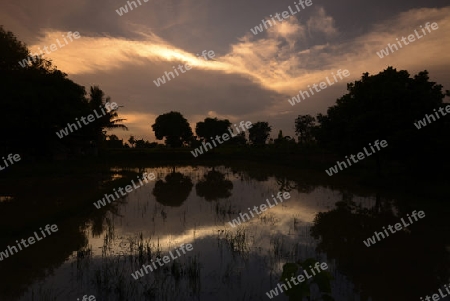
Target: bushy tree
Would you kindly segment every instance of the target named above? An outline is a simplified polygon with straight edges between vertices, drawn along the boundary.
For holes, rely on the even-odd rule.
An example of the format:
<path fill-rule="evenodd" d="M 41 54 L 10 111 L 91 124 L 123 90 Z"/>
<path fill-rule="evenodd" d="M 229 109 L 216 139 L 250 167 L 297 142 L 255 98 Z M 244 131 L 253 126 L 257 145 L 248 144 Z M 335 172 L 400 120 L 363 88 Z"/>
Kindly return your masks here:
<path fill-rule="evenodd" d="M 251 141 L 252 145 L 259 146 L 265 145 L 266 142 L 269 136 L 271 131 L 271 127 L 269 126 L 268 122 L 256 122 L 249 130 L 249 140 Z"/>
<path fill-rule="evenodd" d="M 92 114 L 93 97 L 87 99 L 85 88 L 68 79 L 66 74 L 56 69 L 49 60 L 41 58 L 23 66 L 18 63 L 27 58 L 30 54 L 25 44 L 17 40 L 13 33 L 6 31 L 0 26 L 0 89 L 2 93 L 0 104 L 3 114 L 0 120 L 0 145 L 4 151 L 15 151 L 35 157 L 47 157 L 61 149 L 74 150 L 90 146 L 92 142 L 104 141 L 106 137 L 103 130 L 113 127 L 118 126 L 121 120 L 117 118 L 117 111 L 113 112 L 101 120 L 89 124 L 61 139 L 57 137 L 56 132 L 66 127 L 68 123 L 75 123 L 76 119 Z M 103 101 L 102 97 L 96 99 L 100 105 Z"/>
<path fill-rule="evenodd" d="M 2 93 L 0 104 L 3 113 L 0 122 L 0 145 L 6 151 L 15 151 L 38 157 L 48 156 L 57 144 L 61 144 L 54 132 L 67 124 L 66 117 L 70 117 L 70 121 L 74 121 L 84 110 L 87 105 L 84 88 L 68 79 L 67 75 L 53 68 L 48 61 L 33 64 L 24 68 L 19 65 L 19 61 L 27 58 L 29 52 L 25 44 L 17 40 L 13 33 L 0 28 L 0 89 Z"/>
<path fill-rule="evenodd" d="M 197 136 L 203 140 L 207 140 L 211 137 L 215 138 L 217 135 L 221 136 L 225 133 L 228 133 L 228 128 L 229 128 L 231 124 L 227 119 L 224 120 L 220 120 L 216 118 L 206 118 L 205 120 L 197 123 L 196 125 L 196 129 L 195 129 Z"/>
<path fill-rule="evenodd" d="M 309 115 L 298 115 L 298 116 L 295 120 L 295 131 L 297 136 L 298 136 L 300 144 L 310 143 L 314 138 L 313 134 L 314 132 L 315 124 L 316 120 L 313 116 Z"/>
<path fill-rule="evenodd" d="M 123 148 L 124 146 L 123 140 L 118 138 L 116 135 L 113 134 L 108 136 L 108 140 L 106 140 L 106 144 L 108 148 Z"/>
<path fill-rule="evenodd" d="M 161 140 L 165 138 L 165 144 L 172 147 L 181 147 L 184 143 L 188 143 L 192 139 L 193 135 L 191 128 L 188 122 L 181 113 L 172 111 L 171 112 L 160 115 L 156 118 L 155 122 L 152 126 L 154 132 L 157 139 Z"/>
<path fill-rule="evenodd" d="M 237 136 L 232 137 L 230 140 L 229 144 L 231 145 L 240 146 L 245 146 L 247 144 L 247 140 L 246 137 L 245 132 L 241 132 L 237 134 L 235 135 Z"/>
<path fill-rule="evenodd" d="M 4 30 L 2 26 L 0 26 L 0 74 L 12 71 L 19 71 L 23 69 L 18 62 L 28 58 L 29 52 L 25 44 L 17 39 L 12 32 Z"/>
<path fill-rule="evenodd" d="M 148 140 L 140 139 L 136 140 L 135 141 L 135 148 L 154 148 L 158 146 L 159 145 L 155 142 L 150 143 Z"/>
<path fill-rule="evenodd" d="M 442 91 L 442 86 L 430 81 L 426 70 L 418 73 L 412 79 L 406 70 L 397 71 L 392 66 L 374 76 L 364 73 L 361 79 L 347 85 L 348 93 L 337 100 L 335 105 L 329 108 L 326 115 L 319 114 L 317 118 L 320 125 L 317 133 L 317 137 L 321 145 L 329 148 L 343 155 L 360 151 L 369 144 L 377 140 L 386 140 L 388 144 L 388 149 L 374 153 L 379 171 L 382 157 L 389 155 L 391 159 L 403 161 L 407 160 L 413 166 L 432 166 L 430 159 L 437 158 L 441 159 L 445 156 L 449 149 L 448 141 L 445 137 L 450 128 L 450 119 L 444 117 L 430 124 L 424 129 L 418 130 L 413 123 L 423 119 L 425 114 L 434 114 L 434 109 L 438 110 L 442 106 L 445 95 Z M 445 93 L 450 96 L 450 92 Z"/>

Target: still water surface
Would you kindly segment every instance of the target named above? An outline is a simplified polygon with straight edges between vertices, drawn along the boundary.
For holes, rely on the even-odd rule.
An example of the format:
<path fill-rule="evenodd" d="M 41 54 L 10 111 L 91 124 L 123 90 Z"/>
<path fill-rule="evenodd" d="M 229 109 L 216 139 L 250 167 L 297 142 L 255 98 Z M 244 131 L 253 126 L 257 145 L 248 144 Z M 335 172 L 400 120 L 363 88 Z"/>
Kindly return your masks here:
<path fill-rule="evenodd" d="M 394 223 L 411 209 L 398 205 L 401 201 L 382 197 L 378 192 L 360 194 L 349 189 L 336 188 L 306 181 L 294 173 L 279 173 L 263 169 L 249 170 L 225 167 L 185 167 L 135 168 L 134 173 L 153 172 L 157 178 L 106 208 L 98 210 L 92 205 L 90 218 L 77 225 L 77 220 L 59 224 L 60 235 L 75 236 L 79 242 L 42 250 L 36 243 L 32 254 L 39 261 L 39 255 L 50 258 L 55 251 L 66 255 L 51 266 L 31 265 L 22 268 L 33 270 L 30 283 L 22 286 L 21 300 L 81 300 L 84 295 L 93 295 L 99 300 L 271 300 L 265 293 L 277 286 L 285 263 L 293 263 L 311 258 L 328 264 L 328 271 L 332 275 L 331 294 L 335 300 L 418 300 L 422 291 L 436 290 L 448 280 L 448 255 L 445 242 L 434 242 L 428 215 L 420 224 L 379 242 L 368 249 L 362 241 L 384 226 Z M 136 280 L 130 275 L 145 265 L 178 249 L 181 244 L 192 244 L 193 250 Z M 280 191 L 291 193 L 289 199 L 233 228 L 229 222 L 255 206 L 264 204 Z M 317 286 L 311 285 L 311 300 L 322 300 Z M 299 300 L 281 294 L 273 300 Z M 131 182 L 123 178 L 125 184 L 116 184 L 108 187 L 119 188 Z M 121 174 L 117 168 L 118 173 L 106 182 L 121 179 Z M 3 282 L 2 286 L 16 286 L 12 277 L 11 283 Z M 101 193 L 112 193 L 110 188 Z"/>

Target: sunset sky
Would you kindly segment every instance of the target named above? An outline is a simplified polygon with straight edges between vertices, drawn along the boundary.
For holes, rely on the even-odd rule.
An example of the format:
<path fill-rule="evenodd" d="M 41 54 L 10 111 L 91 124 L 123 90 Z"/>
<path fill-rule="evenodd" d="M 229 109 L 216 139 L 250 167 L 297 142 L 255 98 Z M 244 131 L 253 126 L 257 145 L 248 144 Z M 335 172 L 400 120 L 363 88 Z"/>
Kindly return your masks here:
<path fill-rule="evenodd" d="M 207 117 L 228 118 L 231 122 L 250 121 L 267 121 L 272 127 L 272 138 L 282 129 L 284 135 L 294 135 L 294 120 L 300 114 L 321 114 L 346 92 L 346 83 L 360 79 L 363 72 L 375 74 L 390 66 L 407 70 L 413 75 L 425 69 L 429 71 L 431 79 L 450 90 L 450 4 L 448 0 L 356 1 L 312 0 L 312 5 L 254 36 L 250 29 L 261 24 L 262 19 L 295 7 L 292 0 L 247 0 L 243 1 L 181 0 L 140 0 L 141 4 L 121 16 L 115 11 L 128 3 L 122 0 L 97 1 L 39 0 L 0 0 L 0 25 L 11 31 L 36 54 L 38 47 L 50 46 L 69 31 L 80 33 L 80 38 L 45 56 L 77 83 L 85 86 L 98 85 L 115 102 L 122 106 L 118 114 L 127 120 L 128 132 L 120 130 L 111 132 L 126 140 L 131 136 L 156 141 L 151 126 L 158 115 L 171 111 L 180 111 L 195 130 L 195 123 Z M 350 76 L 293 106 L 287 100 L 314 83 L 318 84 L 338 69 L 349 70 Z M 402 37 L 412 34 L 427 22 L 438 24 L 438 29 L 380 60 L 376 53 Z M 176 65 L 192 64 L 192 69 L 158 87 L 152 82 Z M 196 55 L 204 50 L 215 52 L 214 61 L 199 60 Z"/>

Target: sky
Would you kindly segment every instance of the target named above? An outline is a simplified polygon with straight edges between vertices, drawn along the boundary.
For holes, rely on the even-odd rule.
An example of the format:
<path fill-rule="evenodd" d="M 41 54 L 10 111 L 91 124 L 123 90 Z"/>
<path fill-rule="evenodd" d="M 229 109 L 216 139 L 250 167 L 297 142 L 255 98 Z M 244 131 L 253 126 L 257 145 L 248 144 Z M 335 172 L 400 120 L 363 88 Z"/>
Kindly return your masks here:
<path fill-rule="evenodd" d="M 177 110 L 187 119 L 195 134 L 195 124 L 209 117 L 229 120 L 233 123 L 267 121 L 272 127 L 271 136 L 275 138 L 281 129 L 285 135 L 294 136 L 294 121 L 298 115 L 323 113 L 346 93 L 346 84 L 360 79 L 363 73 L 376 74 L 391 66 L 399 70 L 407 70 L 412 76 L 423 70 L 429 71 L 430 80 L 441 84 L 445 90 L 450 90 L 450 2 L 446 0 L 371 1 L 361 0 L 313 0 L 302 5 L 290 0 L 227 0 L 134 0 L 137 7 L 122 0 L 93 1 L 81 0 L 0 0 L 0 25 L 12 32 L 34 53 L 59 41 L 62 46 L 44 56 L 77 83 L 87 88 L 96 84 L 120 107 L 119 114 L 129 131 L 115 130 L 110 132 L 126 140 L 132 135 L 152 142 L 156 140 L 151 127 L 158 115 Z M 414 34 L 415 29 L 422 36 L 381 58 L 376 54 L 398 39 Z M 331 83 L 293 106 L 287 101 L 314 84 L 326 81 L 327 76 Z M 177 68 L 178 76 L 157 87 L 154 81 L 186 62 L 192 69 L 182 72 Z M 255 35 L 251 30 L 273 17 L 276 21 Z M 421 29 L 428 22 L 437 23 L 438 28 L 424 35 Z M 214 51 L 214 58 L 206 60 L 199 55 L 205 51 Z M 79 32 L 80 38 L 64 41 L 69 32 Z M 287 10 L 286 19 L 279 21 L 274 15 Z M 348 70 L 347 77 L 332 77 L 339 71 Z M 119 11 L 126 5 L 128 12 Z"/>

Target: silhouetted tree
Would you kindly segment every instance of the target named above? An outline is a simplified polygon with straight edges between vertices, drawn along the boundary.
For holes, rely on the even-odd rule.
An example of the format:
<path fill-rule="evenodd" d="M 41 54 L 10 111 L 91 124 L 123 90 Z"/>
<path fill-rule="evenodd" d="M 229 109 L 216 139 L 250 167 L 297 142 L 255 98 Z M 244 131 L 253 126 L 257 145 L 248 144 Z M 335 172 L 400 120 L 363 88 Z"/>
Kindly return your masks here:
<path fill-rule="evenodd" d="M 0 26 L 0 74 L 4 75 L 8 72 L 15 71 L 20 71 L 24 68 L 17 62 L 21 61 L 29 56 L 29 52 L 25 44 L 17 39 L 12 32 L 3 30 L 3 26 Z"/>
<path fill-rule="evenodd" d="M 232 137 L 229 142 L 230 145 L 241 146 L 243 146 L 247 144 L 247 140 L 246 137 L 245 132 L 241 132 L 237 134 L 235 135 L 237 136 Z"/>
<path fill-rule="evenodd" d="M 147 140 L 141 139 L 137 139 L 139 140 L 135 140 L 135 148 L 153 148 L 157 147 L 158 143 L 154 142 L 151 143 Z"/>
<path fill-rule="evenodd" d="M 118 106 L 116 109 L 112 109 L 109 105 L 110 110 L 109 113 L 105 105 L 107 103 L 112 103 L 110 97 L 106 97 L 103 91 L 97 86 L 92 86 L 94 87 L 90 87 L 90 94 L 89 105 L 90 111 L 98 110 L 96 111 L 100 112 L 99 108 L 102 107 L 106 114 L 100 118 L 97 119 L 93 122 L 87 126 L 87 127 L 92 129 L 97 142 L 103 141 L 104 135 L 104 129 L 112 129 L 121 128 L 125 130 L 129 129 L 121 123 L 126 119 L 119 119 L 117 111 L 118 111 Z"/>
<path fill-rule="evenodd" d="M 14 35 L 0 27 L 0 87 L 2 94 L 0 98 L 0 106 L 4 113 L 0 121 L 0 144 L 4 149 L 18 151 L 38 157 L 50 156 L 54 147 L 60 143 L 55 134 L 55 130 L 66 124 L 65 116 L 70 116 L 74 121 L 86 106 L 85 92 L 84 88 L 67 79 L 67 75 L 53 68 L 50 62 L 45 60 L 39 60 L 22 68 L 18 63 L 30 54 L 24 43 L 18 41 Z"/>
<path fill-rule="evenodd" d="M 442 86 L 429 81 L 428 71 L 420 72 L 411 79 L 407 70 L 398 71 L 392 67 L 388 68 L 376 75 L 363 74 L 361 80 L 347 85 L 348 93 L 337 100 L 336 105 L 329 108 L 326 115 L 319 114 L 317 118 L 320 125 L 317 132 L 317 138 L 320 144 L 336 151 L 342 155 L 358 152 L 364 147 L 378 139 L 388 141 L 388 147 L 384 150 L 375 153 L 378 173 L 381 166 L 381 157 L 389 155 L 391 159 L 405 161 L 412 166 L 418 167 L 418 163 L 423 163 L 422 167 L 435 165 L 425 158 L 433 160 L 440 159 L 448 154 L 449 144 L 443 133 L 450 129 L 450 123 L 448 119 L 442 118 L 430 124 L 424 129 L 417 130 L 413 123 L 424 118 L 426 114 L 434 114 L 433 110 L 443 106 L 443 99 L 445 95 L 442 91 Z M 449 90 L 446 95 L 450 95 Z"/>
<path fill-rule="evenodd" d="M 124 147 L 123 140 L 118 138 L 116 135 L 113 134 L 108 136 L 109 139 L 106 142 L 107 147 L 110 148 L 122 148 Z"/>
<path fill-rule="evenodd" d="M 279 132 L 277 137 L 274 141 L 274 144 L 281 144 L 283 142 L 284 138 L 282 131 L 283 130 L 279 130 Z"/>
<path fill-rule="evenodd" d="M 309 143 L 313 140 L 313 131 L 315 126 L 315 122 L 316 120 L 313 116 L 309 115 L 298 115 L 298 116 L 295 120 L 295 130 L 296 134 L 299 138 L 299 140 L 300 144 Z"/>
<path fill-rule="evenodd" d="M 229 128 L 231 124 L 228 119 L 222 120 L 220 120 L 216 118 L 207 118 L 202 122 L 198 122 L 196 125 L 196 129 L 195 129 L 197 136 L 203 140 L 207 140 L 211 137 L 214 139 L 217 135 L 221 137 L 224 133 L 228 133 L 228 128 Z"/>
<path fill-rule="evenodd" d="M 155 122 L 152 126 L 154 132 L 157 139 L 161 140 L 165 137 L 165 144 L 172 147 L 181 147 L 185 143 L 189 142 L 193 135 L 192 131 L 188 122 L 182 115 L 181 113 L 172 111 L 171 112 L 160 115 L 156 118 Z"/>
<path fill-rule="evenodd" d="M 271 131 L 271 127 L 269 126 L 268 122 L 255 122 L 249 130 L 249 139 L 252 143 L 253 145 L 260 146 L 264 145 L 269 136 Z"/>
<path fill-rule="evenodd" d="M 0 85 L 1 94 L 0 103 L 3 112 L 7 112 L 0 120 L 0 144 L 5 150 L 16 151 L 36 157 L 50 157 L 55 153 L 62 150 L 71 151 L 79 153 L 82 148 L 87 147 L 94 141 L 104 141 L 106 136 L 103 130 L 117 126 L 121 120 L 117 118 L 117 112 L 111 112 L 101 120 L 97 120 L 60 139 L 56 134 L 69 123 L 76 124 L 76 119 L 92 114 L 93 104 L 99 105 L 103 103 L 102 97 L 95 99 L 87 99 L 85 88 L 68 79 L 66 74 L 56 69 L 51 62 L 43 58 L 39 58 L 21 66 L 18 61 L 26 60 L 30 54 L 24 43 L 18 41 L 14 35 L 0 27 Z M 94 106 L 98 111 L 100 107 Z"/>
<path fill-rule="evenodd" d="M 135 147 L 134 146 L 136 142 L 135 138 L 132 134 L 128 140 L 128 143 L 129 141 L 131 147 Z"/>

